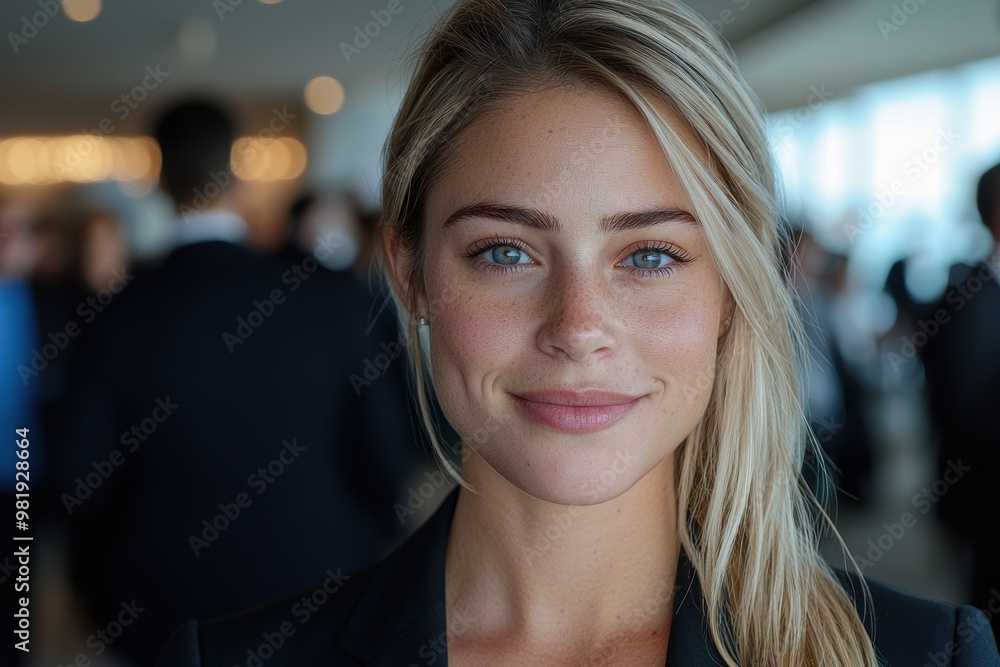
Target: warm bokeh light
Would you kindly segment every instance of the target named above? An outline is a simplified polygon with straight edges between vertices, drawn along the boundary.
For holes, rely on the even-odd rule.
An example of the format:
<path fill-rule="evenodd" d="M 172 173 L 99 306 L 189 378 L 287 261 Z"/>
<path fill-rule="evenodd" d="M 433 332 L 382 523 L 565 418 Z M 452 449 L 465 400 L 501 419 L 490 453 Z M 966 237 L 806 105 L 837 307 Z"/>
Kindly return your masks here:
<path fill-rule="evenodd" d="M 155 181 L 158 177 L 160 162 L 159 149 L 154 140 L 146 137 L 130 138 L 116 138 L 86 135 L 73 135 L 60 137 L 16 137 L 0 140 L 0 185 L 38 185 L 62 182 L 133 181 Z"/>
<path fill-rule="evenodd" d="M 292 179 L 302 175 L 307 163 L 307 152 L 302 143 L 293 138 L 264 139 L 252 137 L 243 137 L 234 143 L 232 151 L 232 165 L 234 174 L 242 180 L 268 181 Z"/>
<path fill-rule="evenodd" d="M 337 112 L 344 105 L 345 95 L 343 87 L 339 81 L 331 77 L 325 76 L 319 76 L 309 81 L 305 88 L 305 101 L 310 110 L 318 114 L 327 115 Z"/>
<path fill-rule="evenodd" d="M 280 3 L 283 0 L 258 0 L 260 3 L 269 5 L 276 4 Z"/>
<path fill-rule="evenodd" d="M 68 18 L 77 22 L 87 22 L 92 20 L 100 14 L 101 8 L 101 0 L 62 0 L 62 5 L 63 11 Z"/>

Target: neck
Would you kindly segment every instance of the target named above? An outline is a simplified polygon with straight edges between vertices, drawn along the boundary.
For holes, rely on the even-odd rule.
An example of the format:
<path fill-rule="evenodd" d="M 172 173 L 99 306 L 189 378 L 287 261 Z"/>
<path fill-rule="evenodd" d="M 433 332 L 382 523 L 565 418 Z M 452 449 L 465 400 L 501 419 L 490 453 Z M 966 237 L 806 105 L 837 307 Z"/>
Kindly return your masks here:
<path fill-rule="evenodd" d="M 663 461 L 626 492 L 609 501 L 589 506 L 557 505 L 528 496 L 506 480 L 474 452 L 466 458 L 462 474 L 480 494 L 460 490 L 449 539 L 446 563 L 446 602 L 449 612 L 476 619 L 474 632 L 481 641 L 513 639 L 535 645 L 596 646 L 624 635 L 642 634 L 667 641 L 672 610 L 672 594 L 679 552 L 672 455 Z"/>

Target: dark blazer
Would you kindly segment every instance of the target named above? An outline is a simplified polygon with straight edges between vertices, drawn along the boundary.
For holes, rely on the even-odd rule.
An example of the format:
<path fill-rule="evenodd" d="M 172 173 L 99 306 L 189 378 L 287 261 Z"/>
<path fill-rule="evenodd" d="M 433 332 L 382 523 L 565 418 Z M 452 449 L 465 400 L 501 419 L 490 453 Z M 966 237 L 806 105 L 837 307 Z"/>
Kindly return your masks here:
<path fill-rule="evenodd" d="M 161 656 L 159 667 L 228 667 L 232 665 L 263 665 L 400 667 L 447 664 L 444 572 L 447 538 L 459 491 L 456 487 L 429 520 L 384 561 L 353 574 L 328 579 L 325 585 L 236 615 L 212 621 L 188 621 L 177 629 Z M 955 606 L 908 593 L 888 585 L 868 579 L 874 601 L 876 646 L 886 665 L 908 667 L 953 665 L 957 667 L 996 667 L 1000 661 L 992 633 L 983 613 L 970 606 Z M 675 612 L 670 632 L 667 667 L 712 667 L 723 664 L 707 632 L 698 580 L 688 560 L 681 556 L 676 579 Z M 857 589 L 857 578 L 837 571 L 848 590 Z M 302 598 L 312 597 L 316 611 L 305 614 Z M 865 625 L 872 634 L 870 614 Z"/>
<path fill-rule="evenodd" d="M 351 274 L 264 255 L 225 241 L 206 241 L 178 248 L 154 269 L 139 273 L 93 318 L 99 344 L 79 400 L 73 445 L 61 467 L 65 477 L 58 490 L 69 513 L 74 579 L 84 591 L 93 619 L 114 619 L 132 601 L 144 611 L 115 644 L 139 664 L 152 664 L 173 628 L 187 618 L 221 616 L 286 595 L 324 577 L 327 569 L 356 570 L 384 558 L 405 536 L 392 505 L 405 499 L 420 450 L 414 440 L 404 385 L 406 354 L 394 346 L 398 333 L 391 308 L 383 312 L 373 332 L 366 331 L 374 295 Z M 385 349 L 400 352 L 391 361 Z"/>

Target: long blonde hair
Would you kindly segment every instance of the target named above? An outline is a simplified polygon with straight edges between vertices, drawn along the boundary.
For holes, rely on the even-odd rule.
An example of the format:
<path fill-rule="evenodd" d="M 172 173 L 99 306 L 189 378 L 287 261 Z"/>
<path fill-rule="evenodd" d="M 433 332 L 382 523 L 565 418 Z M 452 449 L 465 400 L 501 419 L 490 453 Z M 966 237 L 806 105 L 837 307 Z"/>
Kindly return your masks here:
<path fill-rule="evenodd" d="M 416 378 L 416 399 L 433 448 L 445 468 L 463 485 L 459 468 L 442 446 L 432 423 L 429 396 L 434 389 L 412 314 L 422 272 L 424 208 L 427 193 L 449 156 L 448 146 L 470 121 L 539 83 L 575 83 L 599 87 L 623 96 L 643 114 L 690 197 L 720 271 L 737 304 L 730 331 L 721 338 L 712 394 L 704 416 L 678 449 L 676 476 L 681 544 L 700 578 L 713 640 L 728 665 L 776 666 L 876 666 L 874 649 L 854 605 L 818 553 L 819 527 L 827 527 L 839 539 L 831 520 L 801 477 L 807 447 L 820 452 L 803 411 L 802 371 L 807 349 L 784 258 L 788 235 L 777 208 L 775 171 L 760 103 L 741 77 L 731 50 L 702 17 L 673 0 L 460 0 L 428 38 L 385 146 L 382 191 L 384 216 L 378 227 L 377 260 L 399 311 Z M 652 105 L 657 100 L 669 104 L 689 125 L 708 153 L 708 162 L 683 141 Z M 389 267 L 392 242 L 414 259 L 408 285 L 397 284 Z"/>

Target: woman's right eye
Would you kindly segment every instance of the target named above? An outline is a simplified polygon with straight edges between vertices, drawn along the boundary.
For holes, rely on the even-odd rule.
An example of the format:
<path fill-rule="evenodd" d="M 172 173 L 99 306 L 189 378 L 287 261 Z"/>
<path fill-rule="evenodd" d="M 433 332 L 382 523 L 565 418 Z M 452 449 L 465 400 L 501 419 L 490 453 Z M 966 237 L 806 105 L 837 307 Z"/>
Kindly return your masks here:
<path fill-rule="evenodd" d="M 521 243 L 513 239 L 500 238 L 486 241 L 476 245 L 464 256 L 475 265 L 487 271 L 503 274 L 508 274 L 516 271 L 515 267 L 534 263 L 528 255 Z"/>

